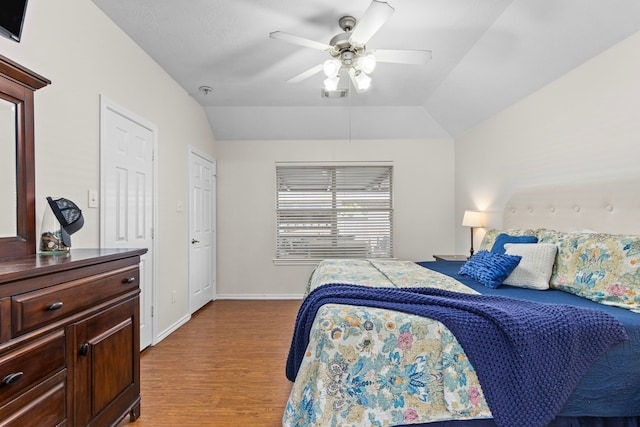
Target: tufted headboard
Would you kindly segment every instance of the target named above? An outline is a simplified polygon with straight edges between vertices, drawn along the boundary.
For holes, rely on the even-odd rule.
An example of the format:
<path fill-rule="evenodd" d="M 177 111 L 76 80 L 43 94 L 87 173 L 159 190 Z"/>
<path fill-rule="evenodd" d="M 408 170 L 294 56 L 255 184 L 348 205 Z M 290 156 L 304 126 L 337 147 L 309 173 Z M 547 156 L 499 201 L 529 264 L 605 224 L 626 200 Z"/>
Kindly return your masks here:
<path fill-rule="evenodd" d="M 519 190 L 510 197 L 503 212 L 503 228 L 548 228 L 566 232 L 574 228 L 586 229 L 601 232 L 617 234 L 631 234 L 640 235 L 640 177 L 614 181 L 608 181 L 584 183 L 574 183 L 536 187 Z"/>

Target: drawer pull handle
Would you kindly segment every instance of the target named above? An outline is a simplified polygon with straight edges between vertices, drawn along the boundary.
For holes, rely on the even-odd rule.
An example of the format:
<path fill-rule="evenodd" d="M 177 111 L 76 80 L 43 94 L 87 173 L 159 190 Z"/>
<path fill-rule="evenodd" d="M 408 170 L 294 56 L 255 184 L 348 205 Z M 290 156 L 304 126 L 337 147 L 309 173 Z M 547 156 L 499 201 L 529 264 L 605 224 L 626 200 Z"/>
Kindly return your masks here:
<path fill-rule="evenodd" d="M 128 284 L 134 283 L 136 281 L 135 277 L 130 277 L 125 279 L 124 278 L 123 283 Z"/>
<path fill-rule="evenodd" d="M 23 372 L 18 372 L 7 375 L 3 380 L 2 383 L 6 385 L 9 385 L 16 382 L 21 379 L 22 376 L 24 375 Z"/>
<path fill-rule="evenodd" d="M 63 307 L 63 302 L 56 302 L 47 306 L 46 310 L 51 311 L 57 310 Z"/>
<path fill-rule="evenodd" d="M 80 355 L 83 356 L 87 356 L 89 349 L 89 345 L 85 343 L 86 344 L 81 345 L 80 348 Z"/>

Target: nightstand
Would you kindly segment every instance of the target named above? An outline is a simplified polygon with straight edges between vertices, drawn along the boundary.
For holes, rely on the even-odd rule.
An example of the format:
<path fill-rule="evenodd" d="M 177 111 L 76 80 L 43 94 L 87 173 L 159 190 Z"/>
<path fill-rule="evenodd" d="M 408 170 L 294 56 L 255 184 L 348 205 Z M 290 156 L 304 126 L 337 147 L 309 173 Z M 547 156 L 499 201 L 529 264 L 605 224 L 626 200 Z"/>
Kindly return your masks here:
<path fill-rule="evenodd" d="M 468 256 L 464 255 L 433 255 L 436 261 L 466 261 L 468 260 Z"/>

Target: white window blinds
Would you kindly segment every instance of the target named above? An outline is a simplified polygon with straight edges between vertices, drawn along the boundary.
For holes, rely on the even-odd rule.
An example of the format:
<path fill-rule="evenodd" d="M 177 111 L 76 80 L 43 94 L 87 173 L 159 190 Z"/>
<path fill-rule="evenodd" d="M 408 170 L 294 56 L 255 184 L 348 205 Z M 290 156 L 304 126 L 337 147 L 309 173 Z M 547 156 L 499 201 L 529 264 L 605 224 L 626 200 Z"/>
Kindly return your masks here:
<path fill-rule="evenodd" d="M 276 165 L 276 260 L 317 260 L 329 258 L 391 258 L 393 253 L 392 228 L 393 209 L 392 202 L 392 166 L 306 166 Z"/>

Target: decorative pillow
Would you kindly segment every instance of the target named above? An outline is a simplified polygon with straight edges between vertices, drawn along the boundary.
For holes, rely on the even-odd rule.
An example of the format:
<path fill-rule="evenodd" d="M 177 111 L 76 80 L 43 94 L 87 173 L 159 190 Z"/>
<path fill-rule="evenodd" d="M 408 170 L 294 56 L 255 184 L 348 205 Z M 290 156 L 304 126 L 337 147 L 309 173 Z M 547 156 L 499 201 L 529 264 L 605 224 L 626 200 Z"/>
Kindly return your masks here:
<path fill-rule="evenodd" d="M 640 313 L 640 236 L 632 235 L 617 235 L 601 233 L 566 233 L 550 230 L 546 230 L 539 235 L 540 242 L 556 243 L 558 250 L 554 267 L 550 280 L 550 286 L 571 293 L 576 294 L 603 304 L 626 308 Z"/>
<path fill-rule="evenodd" d="M 557 245 L 550 243 L 526 244 L 518 244 L 508 243 L 504 245 L 507 255 L 518 255 L 522 257 L 519 263 L 512 273 L 505 279 L 504 284 L 519 287 L 540 290 L 545 290 L 549 288 L 549 282 L 556 256 L 557 250 Z"/>
<path fill-rule="evenodd" d="M 500 254 L 496 254 L 486 251 L 479 251 L 464 264 L 459 271 L 459 274 L 470 277 L 476 280 L 480 283 L 491 288 L 498 288 L 503 282 L 516 267 L 522 257 L 512 255 Z"/>
<path fill-rule="evenodd" d="M 522 235 L 537 236 L 538 234 L 538 230 L 530 229 L 506 229 L 502 230 L 494 229 L 488 229 L 485 234 L 478 249 L 478 251 L 484 250 L 489 251 L 493 248 L 496 237 L 500 234 L 507 234 L 513 236 L 524 236 Z"/>
<path fill-rule="evenodd" d="M 569 233 L 587 233 L 591 234 L 593 233 L 597 233 L 599 232 L 590 229 L 578 227 L 579 226 L 573 226 L 569 228 Z"/>
<path fill-rule="evenodd" d="M 500 233 L 496 238 L 493 246 L 489 252 L 503 254 L 505 253 L 505 244 L 511 243 L 530 244 L 534 244 L 538 242 L 538 238 L 533 235 L 514 236 L 504 233 Z"/>

